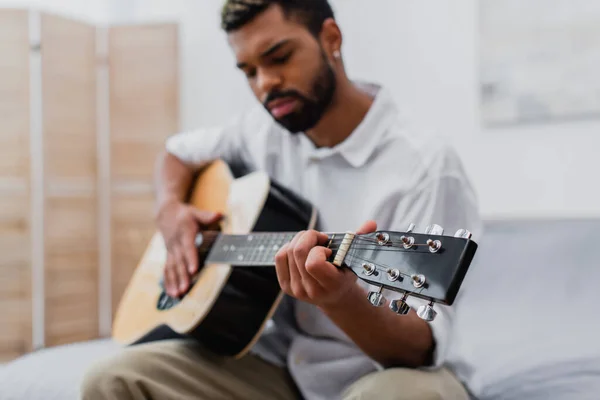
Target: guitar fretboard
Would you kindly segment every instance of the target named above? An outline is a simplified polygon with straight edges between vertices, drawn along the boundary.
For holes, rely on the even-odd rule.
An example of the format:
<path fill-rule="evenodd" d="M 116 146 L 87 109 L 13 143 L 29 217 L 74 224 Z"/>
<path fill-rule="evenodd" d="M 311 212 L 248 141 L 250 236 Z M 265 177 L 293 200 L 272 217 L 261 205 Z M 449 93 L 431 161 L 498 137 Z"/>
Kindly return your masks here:
<path fill-rule="evenodd" d="M 275 256 L 281 247 L 292 240 L 297 232 L 282 232 L 280 233 L 257 233 L 245 235 L 220 235 L 215 241 L 208 257 L 205 263 L 220 264 L 226 264 L 240 266 L 275 266 L 274 260 Z"/>

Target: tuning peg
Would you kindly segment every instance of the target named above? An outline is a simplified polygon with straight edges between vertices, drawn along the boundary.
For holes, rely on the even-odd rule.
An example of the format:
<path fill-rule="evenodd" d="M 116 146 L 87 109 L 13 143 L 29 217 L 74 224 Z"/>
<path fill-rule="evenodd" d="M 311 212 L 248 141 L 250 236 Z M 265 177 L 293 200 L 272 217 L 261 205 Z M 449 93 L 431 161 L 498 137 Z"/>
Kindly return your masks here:
<path fill-rule="evenodd" d="M 437 314 L 437 313 L 433 308 L 433 301 L 432 301 L 427 305 L 423 305 L 419 307 L 417 311 L 417 315 L 422 319 L 426 321 L 432 321 L 436 318 Z"/>
<path fill-rule="evenodd" d="M 399 279 L 402 280 L 401 277 L 400 271 L 398 269 L 394 268 L 391 268 L 387 270 L 387 276 L 388 280 L 393 282 Z"/>
<path fill-rule="evenodd" d="M 460 229 L 455 233 L 454 237 L 461 238 L 469 239 L 472 237 L 472 233 L 465 229 Z"/>
<path fill-rule="evenodd" d="M 363 273 L 368 276 L 372 275 L 375 273 L 376 269 L 375 265 L 371 263 L 363 263 L 362 265 L 363 269 Z"/>
<path fill-rule="evenodd" d="M 406 302 L 406 300 L 408 296 L 409 295 L 405 293 L 403 297 L 400 299 L 392 300 L 389 305 L 390 310 L 399 315 L 406 315 L 410 311 L 410 307 Z"/>
<path fill-rule="evenodd" d="M 426 282 L 426 277 L 422 274 L 415 274 L 411 276 L 413 285 L 416 288 L 420 288 L 424 286 Z"/>
<path fill-rule="evenodd" d="M 444 229 L 440 226 L 436 224 L 428 225 L 425 231 L 425 234 L 430 235 L 443 235 L 444 231 Z"/>
<path fill-rule="evenodd" d="M 415 237 L 402 235 L 401 238 L 400 238 L 403 243 L 403 247 L 406 249 L 410 249 L 414 244 L 414 238 Z M 413 225 L 415 224 L 410 224 Z"/>
<path fill-rule="evenodd" d="M 415 227 L 415 224 L 414 223 L 410 223 L 408 229 L 407 228 L 406 233 L 412 233 Z"/>
<path fill-rule="evenodd" d="M 410 249 L 414 244 L 414 237 L 410 236 L 408 237 L 404 235 L 402 235 L 401 238 L 400 238 L 403 243 L 403 247 L 406 249 Z"/>
<path fill-rule="evenodd" d="M 367 297 L 369 301 L 373 306 L 380 307 L 384 305 L 386 300 L 384 296 L 381 293 L 383 287 L 379 287 L 379 288 L 376 292 L 372 291 L 369 292 Z"/>
<path fill-rule="evenodd" d="M 384 245 L 388 243 L 389 241 L 389 234 L 385 232 L 378 232 L 376 235 L 377 240 L 379 245 Z"/>
<path fill-rule="evenodd" d="M 438 240 L 427 239 L 427 244 L 429 247 L 430 252 L 435 253 L 440 250 L 441 246 L 441 242 Z"/>

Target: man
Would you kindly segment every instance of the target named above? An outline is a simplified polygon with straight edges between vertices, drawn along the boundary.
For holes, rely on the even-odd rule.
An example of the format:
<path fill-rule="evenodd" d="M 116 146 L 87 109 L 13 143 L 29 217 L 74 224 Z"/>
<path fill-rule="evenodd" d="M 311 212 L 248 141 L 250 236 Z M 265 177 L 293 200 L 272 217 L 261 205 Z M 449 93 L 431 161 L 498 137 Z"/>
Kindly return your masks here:
<path fill-rule="evenodd" d="M 422 137 L 403 123 L 387 91 L 375 84 L 352 82 L 346 75 L 341 57 L 342 35 L 327 0 L 229 0 L 223 8 L 222 24 L 239 66 L 261 106 L 224 127 L 178 134 L 170 138 L 157 168 L 157 220 L 169 252 L 164 274 L 168 293 L 174 297 L 186 291 L 192 275 L 198 268 L 192 240 L 199 228 L 218 221 L 221 216 L 193 209 L 183 202 L 196 170 L 217 157 L 267 171 L 273 178 L 311 201 L 320 211 L 320 231 L 349 231 L 370 232 L 376 229 L 405 230 L 412 221 L 421 229 L 434 222 L 453 232 L 461 227 L 477 231 L 479 222 L 474 196 L 456 153 L 435 139 Z M 191 341 L 176 340 L 133 346 L 115 358 L 104 361 L 88 372 L 83 388 L 84 399 L 194 398 L 289 399 L 301 396 L 308 399 L 357 398 L 431 399 L 438 398 L 466 399 L 464 388 L 444 369 L 429 368 L 439 366 L 445 350 L 445 333 L 451 317 L 450 310 L 437 306 L 438 317 L 431 323 L 420 319 L 412 309 L 408 315 L 398 316 L 385 307 L 372 307 L 366 299 L 367 289 L 352 273 L 341 271 L 325 261 L 329 251 L 324 248 L 324 236 L 316 231 L 301 232 L 275 256 L 278 279 L 287 296 L 274 318 L 275 328 L 264 335 L 248 356 L 236 361 L 218 359 Z M 424 303 L 409 297 L 413 309 Z"/>

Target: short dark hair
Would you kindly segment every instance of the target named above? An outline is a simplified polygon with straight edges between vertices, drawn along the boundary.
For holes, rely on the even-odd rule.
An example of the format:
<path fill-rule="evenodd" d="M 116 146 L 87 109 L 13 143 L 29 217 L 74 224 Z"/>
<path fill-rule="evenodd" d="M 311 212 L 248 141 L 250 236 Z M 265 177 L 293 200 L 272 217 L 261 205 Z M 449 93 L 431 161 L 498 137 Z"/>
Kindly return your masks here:
<path fill-rule="evenodd" d="M 334 14 L 328 0 L 226 0 L 221 12 L 221 26 L 224 31 L 228 33 L 240 28 L 266 9 L 270 6 L 275 4 L 281 7 L 286 17 L 291 17 L 304 24 L 311 33 L 316 36 L 320 33 L 324 21 L 329 18 L 334 18 Z"/>

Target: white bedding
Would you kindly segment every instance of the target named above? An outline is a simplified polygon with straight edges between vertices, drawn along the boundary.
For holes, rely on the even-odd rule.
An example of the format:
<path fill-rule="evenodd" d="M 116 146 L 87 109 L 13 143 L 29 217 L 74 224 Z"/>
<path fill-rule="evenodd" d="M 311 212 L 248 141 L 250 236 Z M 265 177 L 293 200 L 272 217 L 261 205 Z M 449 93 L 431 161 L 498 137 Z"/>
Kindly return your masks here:
<path fill-rule="evenodd" d="M 77 343 L 50 348 L 31 353 L 9 363 L 0 366 L 0 400 L 80 400 L 80 384 L 87 367 L 96 361 L 117 352 L 122 347 L 109 339 L 103 339 L 86 342 Z"/>

